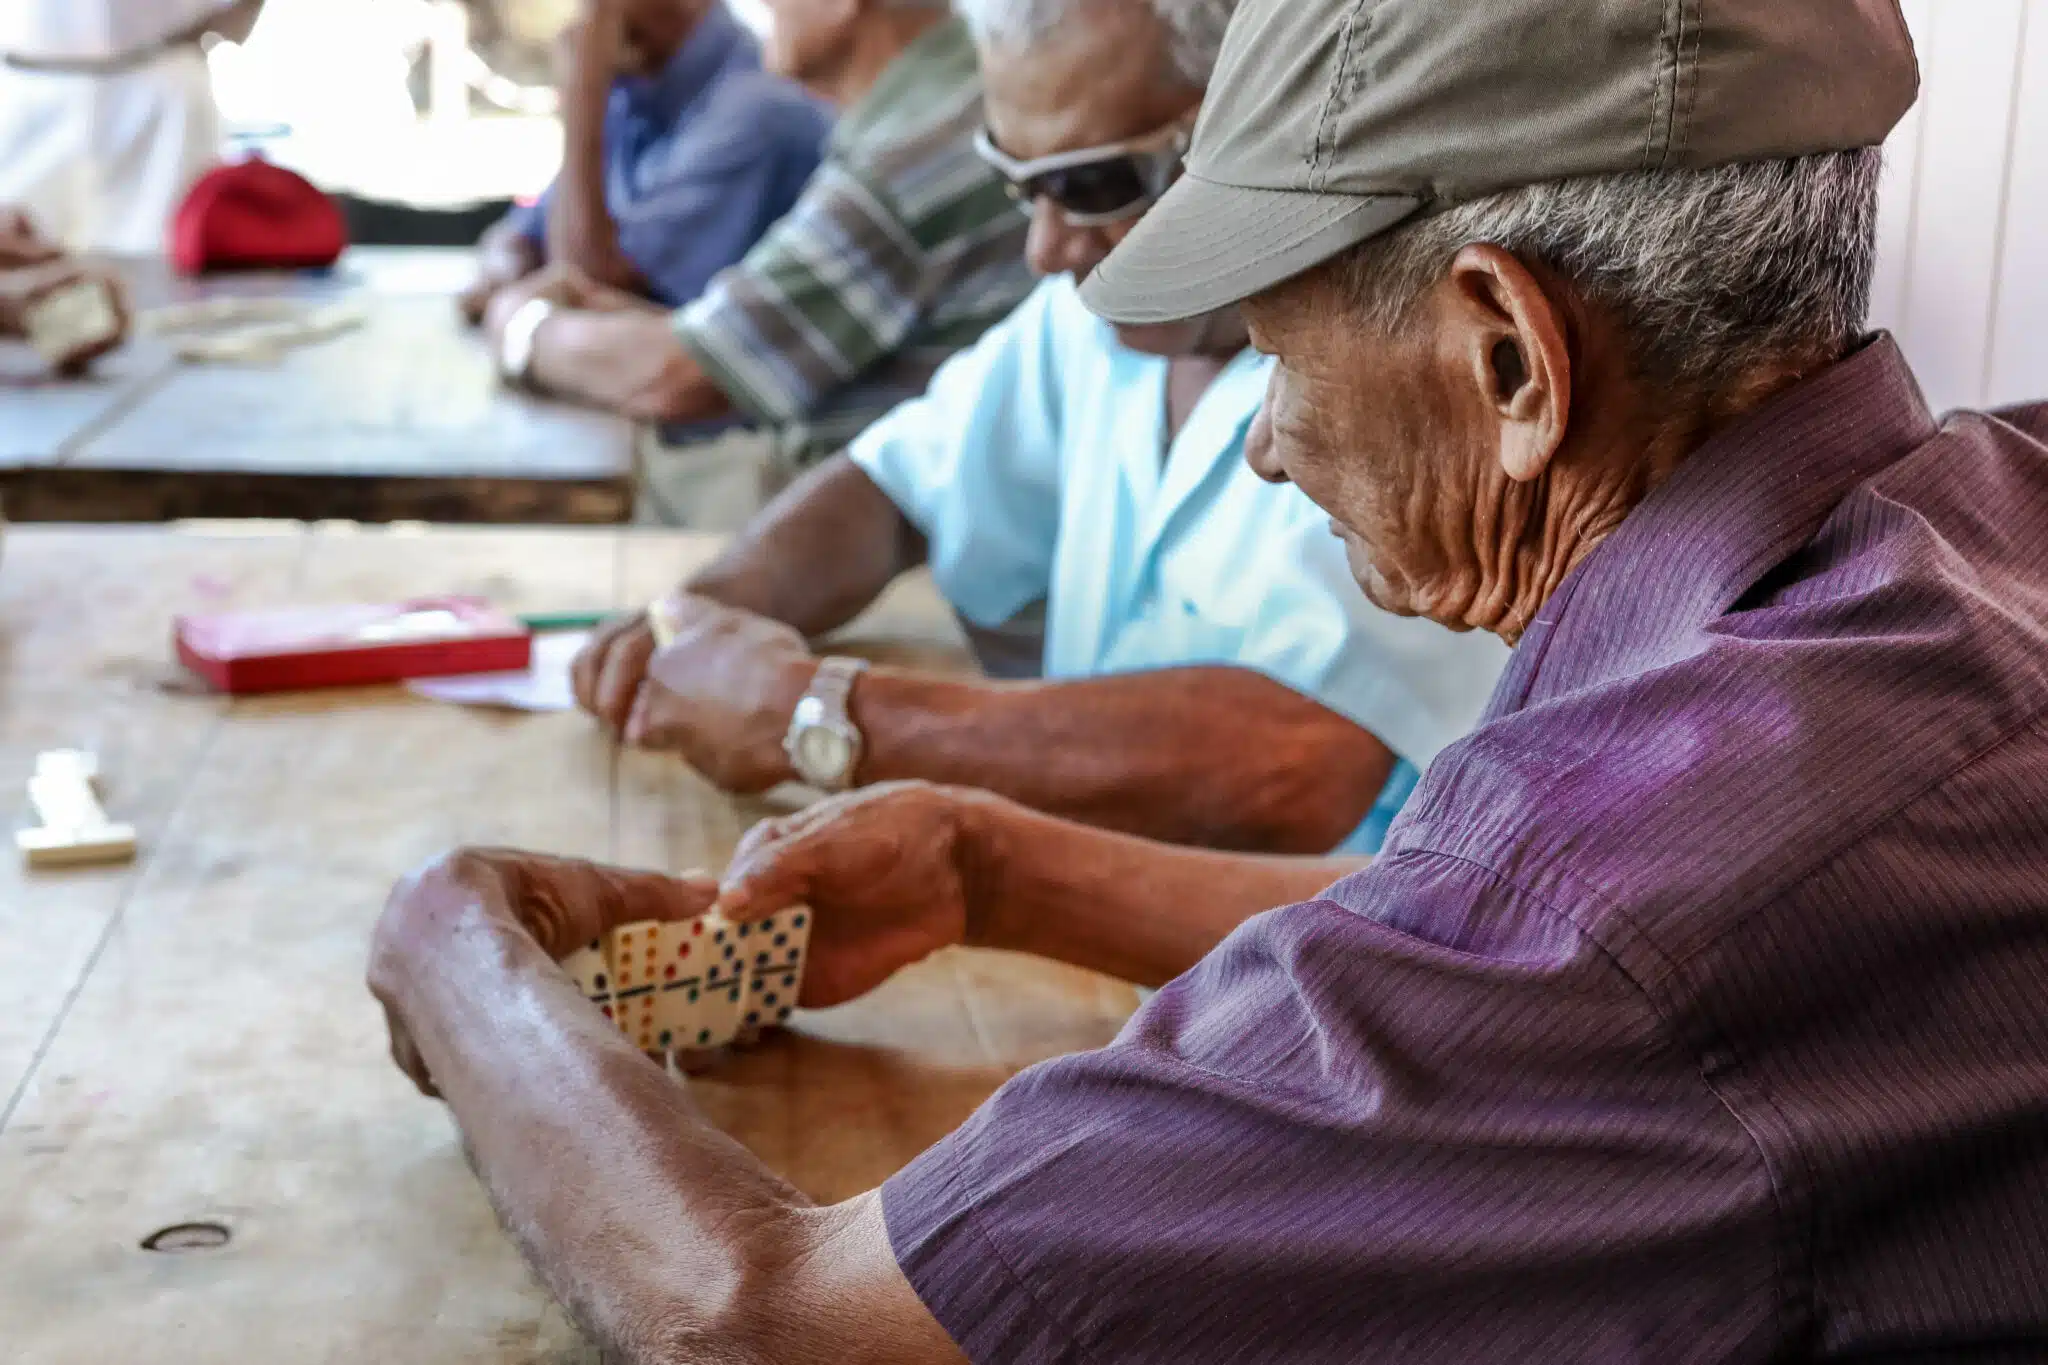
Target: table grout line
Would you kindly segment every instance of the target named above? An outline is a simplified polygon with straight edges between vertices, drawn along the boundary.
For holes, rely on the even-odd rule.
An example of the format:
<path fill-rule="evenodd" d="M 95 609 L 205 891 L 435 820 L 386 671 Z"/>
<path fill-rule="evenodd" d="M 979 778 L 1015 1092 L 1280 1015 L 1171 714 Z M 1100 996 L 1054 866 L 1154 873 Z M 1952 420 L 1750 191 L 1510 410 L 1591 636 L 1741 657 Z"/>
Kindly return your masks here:
<path fill-rule="evenodd" d="M 101 960 L 116 931 L 120 928 L 139 889 L 148 882 L 156 867 L 152 861 L 140 867 L 118 899 L 75 978 L 72 982 L 4 1107 L 0 1107 L 0 1136 L 6 1133 L 81 994 Z M 196 749 L 188 777 L 166 815 L 157 838 L 162 842 L 174 828 L 189 799 L 193 783 L 189 779 L 200 771 L 229 715 L 224 707 L 209 724 Z"/>
<path fill-rule="evenodd" d="M 74 981 L 67 990 L 42 1038 L 38 1042 L 19 1080 L 0 1113 L 0 1135 L 5 1135 L 69 1016 L 137 895 L 156 868 L 153 860 L 138 867 L 136 873 L 117 900 Z M 189 801 L 196 777 L 201 772 L 234 707 L 233 698 L 225 698 L 197 743 L 187 774 L 159 829 L 158 846 L 168 839 Z M 300 549 L 287 580 L 288 587 L 296 587 L 304 581 L 312 549 L 312 532 L 303 528 L 299 531 Z"/>
<path fill-rule="evenodd" d="M 104 412 L 87 422 L 56 449 L 47 469 L 67 469 L 72 467 L 72 461 L 84 451 L 85 447 L 134 414 L 146 401 L 166 388 L 181 366 L 175 358 L 126 394 L 115 399 Z"/>

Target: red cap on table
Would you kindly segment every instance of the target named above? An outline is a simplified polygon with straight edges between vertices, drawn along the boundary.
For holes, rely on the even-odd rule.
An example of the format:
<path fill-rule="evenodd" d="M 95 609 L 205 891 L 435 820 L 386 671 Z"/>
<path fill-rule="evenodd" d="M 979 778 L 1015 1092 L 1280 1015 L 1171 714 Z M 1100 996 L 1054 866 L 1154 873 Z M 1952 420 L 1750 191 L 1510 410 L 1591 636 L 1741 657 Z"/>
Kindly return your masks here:
<path fill-rule="evenodd" d="M 247 160 L 218 167 L 199 178 L 174 216 L 170 240 L 171 258 L 178 271 L 192 276 L 213 271 L 252 269 L 305 269 L 331 267 L 347 246 L 347 229 L 340 210 L 322 191 L 298 174 L 254 156 Z"/>

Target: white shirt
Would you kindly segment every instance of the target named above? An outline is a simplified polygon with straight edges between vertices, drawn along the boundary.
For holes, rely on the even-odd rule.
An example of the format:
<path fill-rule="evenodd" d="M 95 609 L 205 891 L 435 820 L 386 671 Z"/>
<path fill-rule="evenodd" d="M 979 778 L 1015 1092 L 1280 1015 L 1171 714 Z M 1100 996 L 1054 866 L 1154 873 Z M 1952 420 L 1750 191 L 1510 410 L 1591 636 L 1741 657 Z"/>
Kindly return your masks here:
<path fill-rule="evenodd" d="M 105 57 L 131 51 L 193 24 L 226 6 L 219 0 L 8 0 L 0 17 L 0 47 L 40 56 L 80 56 Z"/>
<path fill-rule="evenodd" d="M 1068 678 L 1178 666 L 1226 664 L 1256 669 L 1354 720 L 1418 770 L 1471 727 L 1490 694 L 1509 652 L 1494 636 L 1456 634 L 1427 621 L 1400 618 L 1371 606 L 1358 588 L 1325 514 L 1295 488 L 1262 482 L 1243 461 L 1243 438 L 1264 396 L 1271 363 L 1246 351 L 1211 386 L 1168 449 L 1165 438 L 1167 361 L 1128 350 L 1081 304 L 1071 280 L 1043 283 L 1012 316 L 939 371 L 926 396 L 899 407 L 856 441 L 849 455 L 928 538 L 934 576 L 953 605 L 978 625 L 995 627 L 1042 599 L 1046 605 L 1045 676 Z M 1346 848 L 1375 848 L 1392 811 L 1381 811 Z M 1398 775 L 1388 794 L 1396 807 L 1412 784 L 1413 773 Z"/>
<path fill-rule="evenodd" d="M 204 59 L 196 48 L 186 48 L 130 72 L 105 77 L 0 71 L 0 202 L 26 205 L 50 233 L 75 248 L 128 253 L 161 251 L 167 224 L 186 190 L 217 158 L 222 134 Z M 0 0 L 0 48 L 37 56 L 114 56 L 137 49 L 221 9 L 220 0 Z"/>

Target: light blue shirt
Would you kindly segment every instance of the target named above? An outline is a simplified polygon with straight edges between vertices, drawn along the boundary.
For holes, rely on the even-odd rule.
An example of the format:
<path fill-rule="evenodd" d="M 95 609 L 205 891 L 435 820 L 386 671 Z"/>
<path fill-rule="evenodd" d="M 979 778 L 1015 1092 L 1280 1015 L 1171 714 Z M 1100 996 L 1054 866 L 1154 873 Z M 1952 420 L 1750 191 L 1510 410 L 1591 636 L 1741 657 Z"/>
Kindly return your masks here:
<path fill-rule="evenodd" d="M 975 624 L 996 627 L 1042 599 L 1046 608 L 1045 676 L 1056 679 L 1196 665 L 1234 665 L 1257 670 L 1351 719 L 1378 737 L 1403 760 L 1378 803 L 1343 851 L 1374 852 L 1427 762 L 1475 722 L 1508 655 L 1499 641 L 1385 613 L 1363 598 L 1325 514 L 1296 489 L 1260 481 L 1243 460 L 1243 439 L 1265 393 L 1271 363 L 1247 350 L 1212 384 L 1168 450 L 1166 439 L 1166 361 L 1123 348 L 1110 327 L 1085 310 L 1070 279 L 1044 282 L 1007 320 L 941 369 L 925 396 L 899 407 L 854 442 L 849 455 L 927 537 L 935 580 L 956 609 Z"/>

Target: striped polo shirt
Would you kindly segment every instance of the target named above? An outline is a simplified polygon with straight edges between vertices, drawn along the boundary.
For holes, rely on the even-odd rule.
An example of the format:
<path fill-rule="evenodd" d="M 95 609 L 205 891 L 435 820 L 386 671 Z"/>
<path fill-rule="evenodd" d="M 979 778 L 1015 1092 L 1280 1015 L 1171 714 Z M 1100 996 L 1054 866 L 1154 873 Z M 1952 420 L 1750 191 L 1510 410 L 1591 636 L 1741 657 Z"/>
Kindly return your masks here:
<path fill-rule="evenodd" d="M 836 451 L 898 403 L 921 394 L 940 363 L 1006 316 L 1034 286 L 1023 256 L 1027 223 L 972 146 L 984 117 L 977 55 L 963 24 L 949 19 L 922 34 L 893 62 L 867 96 L 842 116 L 822 166 L 793 209 L 739 264 L 716 277 L 702 296 L 675 316 L 679 337 L 742 413 L 776 431 L 779 454 L 803 464 Z"/>

